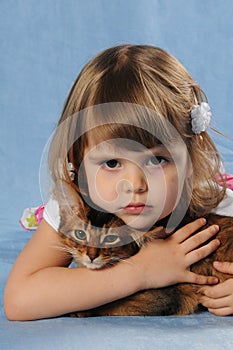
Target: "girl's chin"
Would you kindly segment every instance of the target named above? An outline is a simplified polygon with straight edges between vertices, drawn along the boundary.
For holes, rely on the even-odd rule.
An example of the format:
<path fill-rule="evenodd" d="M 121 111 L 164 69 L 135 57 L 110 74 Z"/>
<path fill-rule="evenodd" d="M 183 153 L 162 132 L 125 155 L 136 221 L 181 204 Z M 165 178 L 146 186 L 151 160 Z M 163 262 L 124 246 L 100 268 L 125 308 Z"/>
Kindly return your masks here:
<path fill-rule="evenodd" d="M 138 214 L 126 213 L 122 211 L 115 212 L 115 215 L 122 220 L 125 224 L 133 229 L 143 231 L 147 231 L 158 221 L 161 216 L 161 211 L 157 212 L 155 211 L 149 210 Z"/>
<path fill-rule="evenodd" d="M 146 221 L 140 218 L 133 218 L 135 219 L 127 220 L 123 220 L 127 226 L 128 226 L 133 229 L 141 231 L 147 231 L 153 226 L 156 221 L 156 220 L 144 222 Z"/>

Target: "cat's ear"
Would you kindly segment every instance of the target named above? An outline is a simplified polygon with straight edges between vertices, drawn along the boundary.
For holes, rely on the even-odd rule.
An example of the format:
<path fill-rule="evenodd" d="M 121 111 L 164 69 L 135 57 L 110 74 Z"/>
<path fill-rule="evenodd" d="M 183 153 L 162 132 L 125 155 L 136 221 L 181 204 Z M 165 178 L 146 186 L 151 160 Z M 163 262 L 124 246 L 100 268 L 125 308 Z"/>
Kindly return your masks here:
<path fill-rule="evenodd" d="M 58 202 L 59 206 L 62 211 L 65 211 L 71 215 L 76 215 L 80 217 L 81 218 L 86 218 L 87 214 L 87 210 L 84 203 L 82 198 L 79 193 L 76 192 L 72 185 L 62 180 L 58 181 L 57 182 L 55 188 L 55 196 Z"/>

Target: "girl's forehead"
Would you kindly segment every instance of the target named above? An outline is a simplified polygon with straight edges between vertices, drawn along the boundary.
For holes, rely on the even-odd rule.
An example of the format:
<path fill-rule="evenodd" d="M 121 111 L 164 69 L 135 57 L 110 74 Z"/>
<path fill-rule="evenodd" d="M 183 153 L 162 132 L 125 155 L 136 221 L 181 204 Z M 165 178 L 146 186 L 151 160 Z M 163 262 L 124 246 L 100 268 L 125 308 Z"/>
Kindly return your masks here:
<path fill-rule="evenodd" d="M 147 153 L 151 155 L 151 153 L 157 154 L 162 153 L 161 155 L 169 155 L 169 158 L 174 160 L 180 162 L 180 157 L 184 157 L 186 160 L 187 154 L 187 149 L 186 145 L 180 137 L 173 137 L 172 139 L 164 137 L 156 137 L 146 130 L 133 126 L 128 127 L 124 125 L 114 124 L 106 124 L 106 125 L 89 130 L 85 135 L 84 157 L 91 151 L 92 156 L 101 157 L 101 154 L 112 157 L 119 157 L 126 154 L 126 152 L 139 152 L 145 154 Z"/>
<path fill-rule="evenodd" d="M 145 156 L 150 156 L 153 154 L 161 154 L 166 155 L 164 154 L 170 155 L 169 151 L 168 151 L 164 145 L 160 144 L 155 146 L 151 148 L 148 148 L 136 141 L 128 139 L 114 139 L 112 140 L 108 140 L 98 143 L 90 142 L 88 147 L 86 147 L 85 151 L 85 155 L 88 155 L 88 157 L 93 158 L 109 157 L 112 158 L 116 157 L 117 158 L 133 158 L 140 155 Z"/>
<path fill-rule="evenodd" d="M 86 151 L 94 151 L 97 153 L 109 153 L 113 154 L 115 153 L 119 154 L 123 154 L 127 151 L 136 152 L 145 152 L 150 151 L 155 148 L 163 150 L 165 149 L 165 146 L 161 144 L 157 145 L 153 147 L 147 147 L 139 142 L 131 139 L 123 138 L 115 138 L 106 140 L 98 141 L 93 138 L 88 141 L 88 146 L 86 147 Z"/>
<path fill-rule="evenodd" d="M 96 128 L 91 130 L 86 133 L 85 138 L 85 144 L 89 149 L 95 147 L 101 150 L 101 149 L 106 148 L 104 149 L 110 148 L 131 149 L 136 151 L 140 151 L 147 148 L 151 148 L 157 145 L 162 145 L 162 142 L 158 139 L 144 130 L 142 131 L 136 127 L 132 127 L 120 126 L 119 125 L 115 126 L 109 125 L 111 126 Z"/>
<path fill-rule="evenodd" d="M 169 159 L 173 162 L 179 167 L 184 167 L 187 161 L 188 157 L 187 150 L 184 144 L 174 144 L 168 148 L 162 144 L 158 144 L 153 147 L 148 148 L 136 141 L 129 139 L 113 139 L 100 142 L 96 143 L 94 139 L 90 140 L 90 141 L 84 152 L 84 159 L 88 159 L 92 162 L 96 162 L 105 159 L 110 159 L 119 158 L 131 160 L 138 162 L 142 161 L 145 157 L 158 156 L 162 156 Z"/>

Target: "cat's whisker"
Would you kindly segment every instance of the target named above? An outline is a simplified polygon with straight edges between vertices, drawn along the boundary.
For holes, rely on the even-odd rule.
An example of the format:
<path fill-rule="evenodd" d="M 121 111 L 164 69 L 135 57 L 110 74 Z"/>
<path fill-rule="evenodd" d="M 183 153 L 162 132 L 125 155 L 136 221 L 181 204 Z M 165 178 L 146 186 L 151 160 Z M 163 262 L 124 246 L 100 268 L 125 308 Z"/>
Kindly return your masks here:
<path fill-rule="evenodd" d="M 55 245 L 53 246 L 49 246 L 53 249 L 56 249 L 61 251 L 70 252 L 70 250 L 73 250 L 67 246 L 63 245 L 59 246 L 60 245 Z"/>
<path fill-rule="evenodd" d="M 118 261 L 121 262 L 126 263 L 130 265 L 136 266 L 137 265 L 133 262 L 131 260 L 130 262 L 128 258 L 118 258 Z M 114 262 L 113 264 L 115 264 Z"/>
<path fill-rule="evenodd" d="M 51 246 L 52 249 L 56 249 L 65 252 L 63 253 L 68 253 L 70 255 L 74 258 L 77 258 L 76 250 L 73 248 L 69 248 L 71 247 L 64 245 L 60 245 L 62 246 L 54 245 L 56 246 Z"/>

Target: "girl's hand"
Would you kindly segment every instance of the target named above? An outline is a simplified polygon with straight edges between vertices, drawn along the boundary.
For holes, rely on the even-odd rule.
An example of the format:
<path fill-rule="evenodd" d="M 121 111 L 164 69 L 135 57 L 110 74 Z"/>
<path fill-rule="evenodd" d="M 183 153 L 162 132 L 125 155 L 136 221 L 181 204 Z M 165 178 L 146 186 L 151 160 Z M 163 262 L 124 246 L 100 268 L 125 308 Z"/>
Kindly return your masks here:
<path fill-rule="evenodd" d="M 232 278 L 228 279 L 221 283 L 215 286 L 209 286 L 201 288 L 200 292 L 203 294 L 200 300 L 203 306 L 207 307 L 208 311 L 218 316 L 224 316 L 233 314 L 233 262 L 219 262 L 215 261 L 214 264 L 215 269 L 223 273 L 226 273 L 232 275 Z"/>
<path fill-rule="evenodd" d="M 215 284 L 219 281 L 216 277 L 210 276 L 204 276 L 196 274 L 190 271 L 190 266 L 194 263 L 209 255 L 212 252 L 217 249 L 220 243 L 218 239 L 214 239 L 205 245 L 200 247 L 205 242 L 217 233 L 219 229 L 218 225 L 213 225 L 195 234 L 207 221 L 203 218 L 186 225 L 164 240 L 158 239 L 142 248 L 131 260 L 135 262 L 140 269 L 143 276 L 141 276 L 144 289 L 165 287 L 166 286 L 184 282 L 200 284 Z"/>

